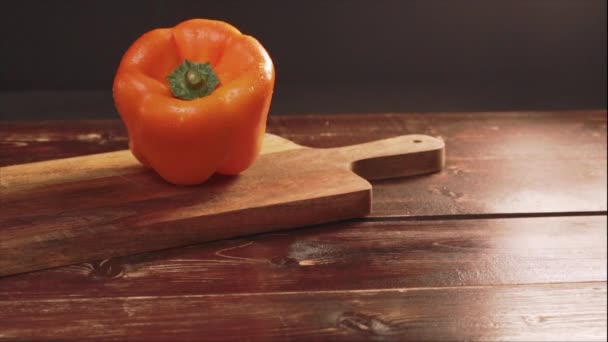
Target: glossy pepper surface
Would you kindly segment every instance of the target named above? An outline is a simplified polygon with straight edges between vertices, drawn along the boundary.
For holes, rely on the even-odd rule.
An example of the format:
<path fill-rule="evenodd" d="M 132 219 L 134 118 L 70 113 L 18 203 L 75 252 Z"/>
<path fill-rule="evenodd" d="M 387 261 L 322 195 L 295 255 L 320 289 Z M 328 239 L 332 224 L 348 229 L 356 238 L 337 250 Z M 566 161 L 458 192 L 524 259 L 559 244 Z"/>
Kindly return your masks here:
<path fill-rule="evenodd" d="M 255 38 L 243 34 L 230 24 L 220 21 L 204 19 L 191 19 L 183 22 L 172 28 L 161 28 L 145 33 L 132 44 L 123 56 L 114 79 L 113 94 L 115 105 L 128 131 L 130 150 L 141 163 L 152 168 L 164 179 L 172 184 L 191 185 L 203 183 L 214 173 L 233 175 L 240 173 L 252 165 L 259 154 L 266 127 L 266 122 L 274 87 L 275 77 L 274 65 L 268 53 Z"/>

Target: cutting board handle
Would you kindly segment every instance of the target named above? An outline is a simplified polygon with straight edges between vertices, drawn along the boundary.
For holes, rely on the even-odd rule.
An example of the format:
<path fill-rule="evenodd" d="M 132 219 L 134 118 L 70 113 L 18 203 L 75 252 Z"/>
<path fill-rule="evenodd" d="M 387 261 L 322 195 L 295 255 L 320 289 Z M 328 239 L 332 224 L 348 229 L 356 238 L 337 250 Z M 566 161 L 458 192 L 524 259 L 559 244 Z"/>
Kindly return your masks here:
<path fill-rule="evenodd" d="M 375 180 L 409 176 L 431 173 L 441 171 L 445 164 L 445 144 L 441 139 L 425 135 L 414 134 L 416 135 L 405 135 L 354 145 L 330 149 L 336 154 L 337 159 L 344 163 L 357 174 L 369 180 Z"/>

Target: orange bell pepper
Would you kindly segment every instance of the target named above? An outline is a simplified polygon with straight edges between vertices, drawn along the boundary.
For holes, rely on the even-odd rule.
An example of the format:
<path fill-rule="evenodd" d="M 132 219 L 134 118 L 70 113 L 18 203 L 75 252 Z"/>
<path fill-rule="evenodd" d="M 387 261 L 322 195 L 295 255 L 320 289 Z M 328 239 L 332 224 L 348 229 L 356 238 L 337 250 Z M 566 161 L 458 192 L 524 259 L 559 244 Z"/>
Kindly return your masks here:
<path fill-rule="evenodd" d="M 266 121 L 274 88 L 275 74 L 273 62 L 265 49 L 255 38 L 243 34 L 230 24 L 221 21 L 202 19 L 191 19 L 183 22 L 172 28 L 160 28 L 145 33 L 132 44 L 123 56 L 114 79 L 113 94 L 115 105 L 127 129 L 130 149 L 135 157 L 143 164 L 150 167 L 168 182 L 181 185 L 191 185 L 203 183 L 214 173 L 233 175 L 241 173 L 252 165 L 259 154 L 266 127 Z"/>

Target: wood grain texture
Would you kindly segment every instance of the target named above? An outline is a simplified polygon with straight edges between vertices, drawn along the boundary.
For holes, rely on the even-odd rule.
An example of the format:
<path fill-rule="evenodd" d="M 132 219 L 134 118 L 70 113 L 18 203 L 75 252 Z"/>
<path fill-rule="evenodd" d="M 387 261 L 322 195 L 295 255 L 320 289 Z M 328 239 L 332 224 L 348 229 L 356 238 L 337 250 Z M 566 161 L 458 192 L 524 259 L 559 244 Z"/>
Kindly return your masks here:
<path fill-rule="evenodd" d="M 607 177 L 606 110 L 592 111 L 475 113 L 389 114 L 364 116 L 344 115 L 276 117 L 272 127 L 274 132 L 305 146 L 337 146 L 376 139 L 399 132 L 418 132 L 442 137 L 445 141 L 447 158 L 445 171 L 426 178 L 404 179 L 397 181 L 374 182 L 374 204 L 372 215 L 378 217 L 395 216 L 410 217 L 459 215 L 558 213 L 594 211 L 605 213 L 607 206 L 606 184 Z"/>
<path fill-rule="evenodd" d="M 128 149 L 128 140 L 123 123 L 119 120 L 79 120 L 75 121 L 18 121 L 14 122 L 6 121 L 0 123 L 0 165 L 4 166 L 70 157 Z"/>
<path fill-rule="evenodd" d="M 606 341 L 606 282 L 516 286 L 376 290 L 352 291 L 264 293 L 260 294 L 151 296 L 86 298 L 75 299 L 68 296 L 63 298 L 17 301 L 0 300 L 0 339 L 10 341 L 76 340 L 81 341 L 323 341 L 444 341 L 465 340 L 488 341 Z"/>
<path fill-rule="evenodd" d="M 128 149 L 116 151 L 64 158 L 0 167 L 0 189 L 3 194 L 10 194 L 54 185 L 120 176 L 124 176 L 146 172 Z M 305 148 L 288 140 L 272 134 L 265 134 L 260 155 Z"/>
<path fill-rule="evenodd" d="M 444 163 L 443 142 L 430 136 L 408 135 L 345 147 L 324 149 L 301 148 L 261 155 L 252 167 L 236 177 L 216 175 L 200 186 L 178 187 L 164 181 L 150 170 L 140 165 L 125 152 L 104 153 L 53 161 L 2 167 L 0 223 L 0 276 L 93 260 L 174 247 L 238 236 L 349 219 L 369 214 L 371 206 L 371 185 L 365 180 L 351 172 L 351 167 L 371 180 L 424 174 L 441 170 Z M 275 149 L 285 148 L 285 143 Z"/>
<path fill-rule="evenodd" d="M 412 341 L 496 340 L 521 341 L 606 340 L 606 110 L 592 111 L 550 112 L 349 115 L 270 117 L 269 131 L 313 147 L 338 147 L 410 133 L 440 136 L 447 142 L 447 169 L 428 177 L 374 181 L 373 218 L 208 243 L 182 248 L 109 259 L 0 278 L 0 341 L 158 340 L 343 341 L 367 340 Z M 0 165 L 6 165 L 119 150 L 128 145 L 119 121 L 80 121 L 76 122 L 13 122 L 0 124 Z M 462 220 L 477 215 L 560 215 L 574 212 L 595 214 L 588 216 Z M 442 217 L 446 220 L 415 220 L 425 216 Z M 116 188 L 106 195 L 121 194 Z"/>
<path fill-rule="evenodd" d="M 311 291 L 325 291 L 419 287 L 504 285 L 568 282 L 607 281 L 606 216 L 583 217 L 523 218 L 479 220 L 348 222 L 211 243 L 119 258 L 114 258 L 38 272 L 0 278 L 0 299 L 60 298 L 68 294 L 73 298 L 105 296 L 144 296 Z"/>
<path fill-rule="evenodd" d="M 607 204 L 606 191 L 606 110 L 589 111 L 541 112 L 386 114 L 362 115 L 319 115 L 273 116 L 269 117 L 269 132 L 289 138 L 298 144 L 315 147 L 334 147 L 365 142 L 402 134 L 419 133 L 442 137 L 446 141 L 447 158 L 445 171 L 431 176 L 393 181 L 373 181 L 374 197 L 373 216 L 400 216 L 409 217 L 455 215 L 492 215 L 579 212 L 593 211 L 606 212 Z M 30 122 L 4 122 L 0 128 L 0 165 L 5 165 L 123 149 L 128 145 L 120 121 Z"/>
<path fill-rule="evenodd" d="M 330 147 L 341 146 L 380 139 L 385 137 L 416 132 L 441 137 L 446 142 L 449 160 L 527 160 L 532 159 L 557 160 L 606 159 L 606 132 L 607 110 L 537 112 L 533 111 L 505 112 L 440 113 L 393 113 L 361 115 L 357 114 L 273 116 L 269 124 L 269 131 L 302 145 L 314 147 Z"/>

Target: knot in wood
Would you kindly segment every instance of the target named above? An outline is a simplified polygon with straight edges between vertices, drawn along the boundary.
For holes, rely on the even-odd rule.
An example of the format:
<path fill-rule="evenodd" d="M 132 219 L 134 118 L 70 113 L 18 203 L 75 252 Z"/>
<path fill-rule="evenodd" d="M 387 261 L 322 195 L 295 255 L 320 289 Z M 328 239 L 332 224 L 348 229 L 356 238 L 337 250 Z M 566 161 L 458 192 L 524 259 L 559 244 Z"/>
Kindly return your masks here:
<path fill-rule="evenodd" d="M 124 275 L 124 269 L 122 265 L 118 261 L 114 259 L 106 259 L 101 261 L 92 263 L 92 268 L 89 274 L 91 277 L 96 278 L 110 279 L 119 278 Z"/>
<path fill-rule="evenodd" d="M 289 267 L 296 266 L 298 265 L 298 261 L 290 257 L 284 256 L 275 256 L 277 257 L 273 257 L 270 261 L 272 265 L 279 267 Z"/>
<path fill-rule="evenodd" d="M 384 335 L 389 335 L 392 333 L 393 329 L 390 324 L 382 320 L 369 315 L 351 311 L 343 312 L 337 319 L 336 323 L 339 328 L 355 332 L 360 334 L 381 336 Z"/>

